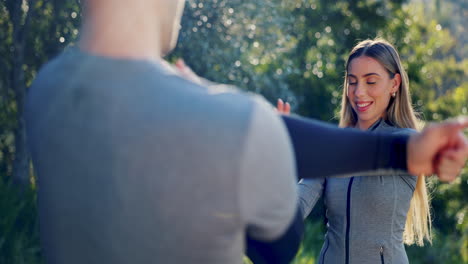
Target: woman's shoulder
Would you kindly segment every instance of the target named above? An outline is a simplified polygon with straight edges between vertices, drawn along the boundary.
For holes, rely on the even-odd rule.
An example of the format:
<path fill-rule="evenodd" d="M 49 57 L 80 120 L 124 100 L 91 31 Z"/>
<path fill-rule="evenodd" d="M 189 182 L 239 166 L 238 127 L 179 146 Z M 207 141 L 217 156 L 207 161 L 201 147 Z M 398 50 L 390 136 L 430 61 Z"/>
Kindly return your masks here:
<path fill-rule="evenodd" d="M 398 128 L 397 126 L 393 132 L 394 134 L 409 135 L 416 133 L 418 132 L 414 129 L 410 128 Z"/>
<path fill-rule="evenodd" d="M 395 125 L 387 121 L 383 121 L 379 126 L 379 130 L 389 132 L 393 134 L 404 135 L 410 135 L 418 132 L 414 129 L 410 128 L 402 128 Z"/>

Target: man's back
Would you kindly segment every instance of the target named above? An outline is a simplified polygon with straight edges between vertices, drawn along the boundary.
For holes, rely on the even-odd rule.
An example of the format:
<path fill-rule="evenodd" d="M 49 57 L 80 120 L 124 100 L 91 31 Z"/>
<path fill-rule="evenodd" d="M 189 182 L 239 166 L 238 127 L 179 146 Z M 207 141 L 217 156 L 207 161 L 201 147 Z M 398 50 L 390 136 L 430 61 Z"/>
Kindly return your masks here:
<path fill-rule="evenodd" d="M 171 73 L 158 64 L 147 61 L 109 59 L 90 55 L 73 48 L 50 63 L 41 71 L 29 94 L 27 110 L 27 125 L 33 160 L 39 178 L 39 204 L 42 241 L 47 261 L 55 263 L 240 263 L 246 228 L 258 239 L 272 240 L 281 235 L 292 221 L 296 203 L 294 168 L 290 144 L 283 125 L 264 103 L 240 93 L 212 91 L 189 82 Z"/>

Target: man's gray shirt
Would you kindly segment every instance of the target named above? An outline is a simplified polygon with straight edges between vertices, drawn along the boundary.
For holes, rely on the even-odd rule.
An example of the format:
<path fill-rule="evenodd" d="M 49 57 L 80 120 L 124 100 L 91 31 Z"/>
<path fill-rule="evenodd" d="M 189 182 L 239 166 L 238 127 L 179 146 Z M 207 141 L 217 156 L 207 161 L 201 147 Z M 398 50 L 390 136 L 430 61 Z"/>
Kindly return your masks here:
<path fill-rule="evenodd" d="M 26 113 L 27 130 L 39 187 L 38 199 L 42 247 L 48 264 L 133 263 L 242 263 L 246 229 L 252 238 L 268 241 L 280 237 L 292 220 L 296 209 L 295 168 L 291 145 L 285 127 L 276 114 L 264 100 L 229 89 L 211 89 L 197 85 L 178 76 L 155 62 L 106 58 L 88 54 L 72 47 L 41 70 L 29 92 Z"/>

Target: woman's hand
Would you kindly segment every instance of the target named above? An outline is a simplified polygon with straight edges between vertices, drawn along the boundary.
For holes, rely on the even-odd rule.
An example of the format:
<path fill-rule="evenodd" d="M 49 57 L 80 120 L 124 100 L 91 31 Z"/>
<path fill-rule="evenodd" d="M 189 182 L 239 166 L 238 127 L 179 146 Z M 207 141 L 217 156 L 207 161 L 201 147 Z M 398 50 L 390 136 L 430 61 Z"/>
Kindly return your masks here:
<path fill-rule="evenodd" d="M 283 100 L 282 99 L 278 99 L 277 104 L 277 110 L 280 114 L 289 115 L 290 113 L 290 108 L 291 108 L 289 103 L 287 102 L 283 102 Z"/>

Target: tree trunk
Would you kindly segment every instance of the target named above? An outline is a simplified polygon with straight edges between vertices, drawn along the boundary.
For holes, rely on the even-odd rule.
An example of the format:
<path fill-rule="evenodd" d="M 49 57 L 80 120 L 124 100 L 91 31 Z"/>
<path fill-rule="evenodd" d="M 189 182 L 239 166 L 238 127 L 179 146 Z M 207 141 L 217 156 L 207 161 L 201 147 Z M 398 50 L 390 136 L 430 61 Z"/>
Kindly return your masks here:
<path fill-rule="evenodd" d="M 13 166 L 13 181 L 16 183 L 25 187 L 29 184 L 29 170 L 30 156 L 27 144 L 26 132 L 25 127 L 24 110 L 26 94 L 26 87 L 23 66 L 24 62 L 25 44 L 27 33 L 32 14 L 34 1 L 29 1 L 25 0 L 29 7 L 27 11 L 22 9 L 22 1 L 15 1 L 10 10 L 10 14 L 13 26 L 13 49 L 14 47 L 12 62 L 12 86 L 15 96 L 17 107 L 17 125 L 15 131 L 15 156 Z"/>

